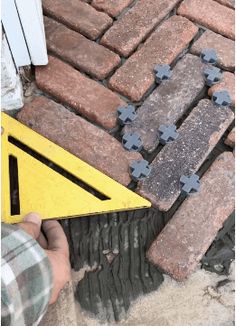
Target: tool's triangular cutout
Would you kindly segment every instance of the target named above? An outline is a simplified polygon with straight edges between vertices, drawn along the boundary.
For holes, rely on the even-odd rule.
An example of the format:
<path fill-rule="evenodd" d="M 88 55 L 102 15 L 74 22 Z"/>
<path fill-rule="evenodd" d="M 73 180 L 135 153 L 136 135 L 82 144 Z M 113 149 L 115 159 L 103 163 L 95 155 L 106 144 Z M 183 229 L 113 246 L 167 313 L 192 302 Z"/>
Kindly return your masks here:
<path fill-rule="evenodd" d="M 2 116 L 2 220 L 7 223 L 15 223 L 21 221 L 24 215 L 32 211 L 40 213 L 43 219 L 62 218 L 77 216 L 81 216 L 143 208 L 151 206 L 150 202 L 128 189 L 104 174 L 45 138 L 16 120 L 3 113 Z"/>

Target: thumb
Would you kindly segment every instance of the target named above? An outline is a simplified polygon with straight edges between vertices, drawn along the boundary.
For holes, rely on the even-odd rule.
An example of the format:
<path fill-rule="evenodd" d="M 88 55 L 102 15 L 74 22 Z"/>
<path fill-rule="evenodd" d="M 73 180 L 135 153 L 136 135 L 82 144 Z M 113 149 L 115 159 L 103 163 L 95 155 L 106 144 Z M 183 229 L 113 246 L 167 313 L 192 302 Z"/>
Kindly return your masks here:
<path fill-rule="evenodd" d="M 39 214 L 37 213 L 29 213 L 24 217 L 23 222 L 18 224 L 18 226 L 35 239 L 37 239 L 39 236 L 42 222 Z"/>

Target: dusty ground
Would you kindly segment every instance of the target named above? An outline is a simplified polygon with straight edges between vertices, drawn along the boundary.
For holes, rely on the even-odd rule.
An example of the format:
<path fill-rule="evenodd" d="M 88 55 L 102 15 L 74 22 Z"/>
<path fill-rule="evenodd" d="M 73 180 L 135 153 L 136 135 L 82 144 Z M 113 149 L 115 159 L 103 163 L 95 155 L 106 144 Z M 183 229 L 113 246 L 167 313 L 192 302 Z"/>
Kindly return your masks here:
<path fill-rule="evenodd" d="M 126 320 L 121 321 L 117 326 L 234 326 L 234 263 L 232 263 L 229 277 L 223 276 L 201 270 L 196 271 L 185 283 L 178 283 L 167 276 L 158 291 L 139 299 L 132 306 Z M 86 313 L 82 312 L 78 304 L 73 305 L 73 300 L 72 287 L 68 287 L 62 293 L 59 302 L 51 308 L 41 325 L 46 326 L 77 326 L 96 326 L 101 325 L 94 319 L 89 317 Z M 74 274 L 73 279 L 78 279 L 78 275 Z M 114 324 L 106 324 L 103 326 L 110 326 Z M 228 283 L 224 282 L 226 279 Z"/>

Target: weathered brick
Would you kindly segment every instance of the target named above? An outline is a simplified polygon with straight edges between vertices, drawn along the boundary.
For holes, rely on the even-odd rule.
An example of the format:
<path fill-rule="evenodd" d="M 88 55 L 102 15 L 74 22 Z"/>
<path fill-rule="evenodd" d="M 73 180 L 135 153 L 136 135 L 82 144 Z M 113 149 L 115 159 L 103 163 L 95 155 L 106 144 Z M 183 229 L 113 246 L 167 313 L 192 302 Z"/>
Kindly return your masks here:
<path fill-rule="evenodd" d="M 158 207 L 161 211 L 165 211 L 169 210 L 176 200 L 181 192 L 180 179 L 182 175 L 190 175 L 197 172 L 200 167 L 219 140 L 225 131 L 234 119 L 234 115 L 231 109 L 214 106 L 210 100 L 201 100 L 197 106 L 193 110 L 178 130 L 179 136 L 177 140 L 166 145 L 160 152 L 151 164 L 152 168 L 150 175 L 138 184 L 138 193 L 150 200 L 154 206 Z"/>
<path fill-rule="evenodd" d="M 149 260 L 177 280 L 182 281 L 190 275 L 195 269 L 216 236 L 218 231 L 222 228 L 224 222 L 234 209 L 234 158 L 232 152 L 223 152 L 216 160 L 211 167 L 201 179 L 201 187 L 199 193 L 186 199 L 158 237 L 152 244 L 147 254 Z"/>
<path fill-rule="evenodd" d="M 228 135 L 225 141 L 225 144 L 233 148 L 235 147 L 235 129 L 234 127 Z"/>
<path fill-rule="evenodd" d="M 142 48 L 132 55 L 124 64 L 121 68 L 120 67 L 111 78 L 109 82 L 110 87 L 127 96 L 134 101 L 139 101 L 147 91 L 154 83 L 155 79 L 154 77 L 153 69 L 156 64 L 162 64 L 164 63 L 169 64 L 181 53 L 198 31 L 196 26 L 184 17 L 177 16 L 173 16 L 163 23 L 151 36 L 145 43 Z"/>
<path fill-rule="evenodd" d="M 226 6 L 230 8 L 233 8 L 234 10 L 235 6 L 235 0 L 214 0 L 221 4 Z"/>
<path fill-rule="evenodd" d="M 215 1 L 211 0 L 204 1 L 200 0 L 184 0 L 181 4 L 178 10 L 178 14 L 182 15 L 197 23 L 206 27 L 214 31 L 232 39 L 235 39 L 234 10 L 227 7 L 223 6 Z"/>
<path fill-rule="evenodd" d="M 118 106 L 126 104 L 118 96 L 97 82 L 84 76 L 77 70 L 67 64 L 56 58 L 49 56 L 49 64 L 43 67 L 41 66 L 36 67 L 36 82 L 39 88 L 58 99 L 63 103 L 68 105 L 90 120 L 99 124 L 108 129 L 112 129 L 116 124 L 117 115 L 116 113 Z"/>
<path fill-rule="evenodd" d="M 198 57 L 188 54 L 184 58 L 179 61 L 173 70 L 173 73 L 171 79 L 163 83 L 158 87 L 154 91 L 144 102 L 142 106 L 137 111 L 137 117 L 131 125 L 127 125 L 123 130 L 125 132 L 137 132 L 140 134 L 143 144 L 144 149 L 150 152 L 156 148 L 159 142 L 158 139 L 158 130 L 161 125 L 175 124 L 199 95 L 204 88 L 203 70 L 205 66 Z"/>
<path fill-rule="evenodd" d="M 61 105 L 44 97 L 36 97 L 32 102 L 26 105 L 17 116 L 18 120 L 25 124 L 34 130 L 65 149 L 88 163 L 124 185 L 128 185 L 131 180 L 129 176 L 128 168 L 130 161 L 143 158 L 139 153 L 125 151 L 120 142 L 101 129 L 93 125 L 82 118 L 71 112 Z"/>
<path fill-rule="evenodd" d="M 224 72 L 223 74 L 223 78 L 221 82 L 214 85 L 210 88 L 209 88 L 208 92 L 209 96 L 212 96 L 213 92 L 217 91 L 226 90 L 228 91 L 230 96 L 232 100 L 232 106 L 236 105 L 235 104 L 235 75 L 232 73 L 228 72 Z"/>
<path fill-rule="evenodd" d="M 93 0 L 92 3 L 92 4 L 96 9 L 101 10 L 114 17 L 121 13 L 121 11 L 131 4 L 134 1 L 132 0 Z"/>
<path fill-rule="evenodd" d="M 191 53 L 199 55 L 203 49 L 210 48 L 212 48 L 216 50 L 218 59 L 217 64 L 222 68 L 228 70 L 234 70 L 235 66 L 235 42 L 231 40 L 213 32 L 209 30 L 207 30 L 193 45 L 191 48 Z"/>
<path fill-rule="evenodd" d="M 155 0 L 141 0 L 136 3 L 134 7 L 132 8 L 115 23 L 105 34 L 102 38 L 101 41 L 102 44 L 116 51 L 120 54 L 126 57 L 134 50 L 145 37 L 174 7 L 179 1 L 177 0 L 159 0 L 158 2 Z"/>
<path fill-rule="evenodd" d="M 45 25 L 46 36 L 47 42 L 47 47 L 49 51 L 65 60 L 70 63 L 77 68 L 87 73 L 96 78 L 100 79 L 104 79 L 120 62 L 119 56 L 111 51 L 100 45 L 95 42 L 89 40 L 77 32 L 73 31 L 61 24 L 52 19 L 45 17 L 44 21 Z"/>
<path fill-rule="evenodd" d="M 66 0 L 68 1 L 60 0 L 43 0 L 43 6 L 44 12 L 48 15 L 65 24 L 69 27 L 77 31 L 94 40 L 100 36 L 112 23 L 112 19 L 106 14 L 98 11 L 88 4 L 84 2 L 77 0 Z"/>

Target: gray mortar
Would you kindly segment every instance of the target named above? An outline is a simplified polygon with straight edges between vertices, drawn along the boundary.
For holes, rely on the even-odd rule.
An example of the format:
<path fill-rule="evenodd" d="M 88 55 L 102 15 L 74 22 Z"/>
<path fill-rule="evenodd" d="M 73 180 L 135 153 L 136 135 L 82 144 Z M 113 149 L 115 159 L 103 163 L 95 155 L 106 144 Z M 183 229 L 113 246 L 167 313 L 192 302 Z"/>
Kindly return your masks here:
<path fill-rule="evenodd" d="M 76 298 L 83 309 L 93 314 L 102 322 L 109 321 L 118 321 L 125 316 L 133 300 L 142 295 L 157 289 L 163 280 L 162 274 L 146 260 L 145 255 L 148 248 L 157 235 L 165 225 L 165 218 L 163 214 L 157 210 L 153 209 L 135 211 L 107 214 L 91 217 L 84 217 L 63 222 L 70 244 L 71 260 L 73 268 L 78 271 L 85 265 L 99 267 L 94 271 L 85 273 L 85 277 L 77 283 Z M 113 254 L 111 261 L 107 259 L 107 253 Z"/>

